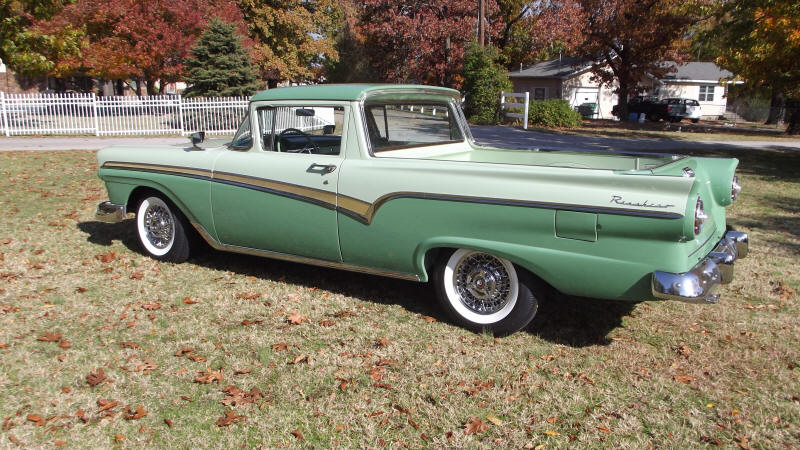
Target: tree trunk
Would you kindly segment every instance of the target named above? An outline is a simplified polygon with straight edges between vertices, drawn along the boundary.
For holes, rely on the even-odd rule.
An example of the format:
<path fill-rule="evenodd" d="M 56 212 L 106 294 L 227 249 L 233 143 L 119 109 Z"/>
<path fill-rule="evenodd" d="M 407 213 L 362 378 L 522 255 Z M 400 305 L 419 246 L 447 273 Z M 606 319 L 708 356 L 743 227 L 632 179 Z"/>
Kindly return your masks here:
<path fill-rule="evenodd" d="M 267 81 L 267 85 L 268 89 L 272 89 L 276 88 L 278 84 L 278 80 L 274 79 L 268 79 Z"/>
<path fill-rule="evenodd" d="M 786 133 L 790 135 L 800 135 L 800 100 L 786 100 L 787 111 L 789 118 Z"/>
<path fill-rule="evenodd" d="M 141 98 L 144 94 L 143 87 L 144 84 L 142 79 L 137 77 L 136 82 L 136 95 Z"/>
<path fill-rule="evenodd" d="M 619 115 L 618 116 L 621 121 L 628 121 L 628 106 L 629 88 L 627 83 L 620 80 L 618 90 L 617 88 L 618 100 L 618 104 L 616 105 L 616 109 Z"/>
<path fill-rule="evenodd" d="M 155 85 L 155 80 L 153 79 L 146 79 L 145 82 L 146 89 L 148 97 L 156 94 Z"/>
<path fill-rule="evenodd" d="M 114 84 L 115 95 L 119 96 L 123 96 L 124 94 L 124 85 L 122 80 L 121 79 L 117 79 Z"/>
<path fill-rule="evenodd" d="M 769 115 L 765 123 L 769 125 L 776 125 L 784 120 L 786 111 L 785 108 L 785 95 L 778 89 L 773 87 L 772 91 Z"/>

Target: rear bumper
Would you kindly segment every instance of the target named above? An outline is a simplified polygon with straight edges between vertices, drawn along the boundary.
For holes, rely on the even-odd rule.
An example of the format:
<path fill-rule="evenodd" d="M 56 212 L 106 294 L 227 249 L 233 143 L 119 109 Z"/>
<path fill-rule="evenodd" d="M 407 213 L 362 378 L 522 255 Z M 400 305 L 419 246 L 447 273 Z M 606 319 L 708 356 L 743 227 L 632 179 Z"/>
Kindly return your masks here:
<path fill-rule="evenodd" d="M 125 205 L 117 205 L 107 201 L 106 201 L 99 204 L 95 216 L 96 220 L 107 223 L 117 223 L 122 221 L 126 214 L 126 209 Z"/>
<path fill-rule="evenodd" d="M 720 295 L 712 293 L 717 285 L 730 283 L 734 276 L 734 263 L 737 259 L 746 257 L 748 253 L 749 237 L 747 233 L 729 230 L 710 253 L 696 266 L 690 271 L 683 273 L 674 273 L 657 271 L 652 274 L 652 293 L 656 298 L 694 303 L 716 303 Z"/>

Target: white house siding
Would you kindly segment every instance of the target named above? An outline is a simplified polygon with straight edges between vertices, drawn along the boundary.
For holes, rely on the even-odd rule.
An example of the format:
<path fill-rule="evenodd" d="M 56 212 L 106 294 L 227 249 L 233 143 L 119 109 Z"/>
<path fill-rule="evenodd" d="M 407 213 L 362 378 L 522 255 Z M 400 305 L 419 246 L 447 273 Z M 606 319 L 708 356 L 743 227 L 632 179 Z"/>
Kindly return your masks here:
<path fill-rule="evenodd" d="M 601 85 L 596 81 L 592 80 L 592 73 L 587 71 L 563 81 L 562 98 L 570 102 L 571 106 L 576 107 L 585 102 L 598 102 L 598 118 L 609 119 L 613 118 L 612 111 L 613 106 L 617 104 L 617 95 L 613 93 L 614 87 L 606 85 Z"/>
<path fill-rule="evenodd" d="M 727 86 L 711 82 L 695 82 L 685 83 L 669 82 L 660 87 L 659 93 L 659 98 L 677 97 L 694 99 L 699 101 L 703 118 L 710 119 L 715 119 L 725 113 L 727 104 Z M 704 101 L 700 100 L 700 86 L 714 86 L 714 92 L 713 101 Z"/>

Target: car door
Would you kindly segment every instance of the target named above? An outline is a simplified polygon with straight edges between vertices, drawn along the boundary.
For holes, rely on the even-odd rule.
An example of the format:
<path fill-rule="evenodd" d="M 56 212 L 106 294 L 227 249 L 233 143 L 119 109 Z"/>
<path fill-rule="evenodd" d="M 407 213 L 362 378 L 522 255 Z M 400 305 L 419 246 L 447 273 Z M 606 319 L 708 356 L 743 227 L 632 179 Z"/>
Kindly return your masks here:
<path fill-rule="evenodd" d="M 251 147 L 246 151 L 231 150 L 220 156 L 214 166 L 211 200 L 216 233 L 222 244 L 338 262 L 342 260 L 339 247 L 336 206 L 339 167 L 344 157 L 343 130 L 347 105 L 329 105 L 287 104 L 278 106 L 261 106 L 253 109 Z"/>

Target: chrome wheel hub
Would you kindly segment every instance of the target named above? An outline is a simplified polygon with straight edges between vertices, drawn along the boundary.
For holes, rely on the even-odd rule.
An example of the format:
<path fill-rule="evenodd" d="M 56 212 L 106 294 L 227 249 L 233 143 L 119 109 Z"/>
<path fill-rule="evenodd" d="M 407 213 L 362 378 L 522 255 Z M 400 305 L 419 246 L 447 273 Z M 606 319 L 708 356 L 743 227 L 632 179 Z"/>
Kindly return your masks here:
<path fill-rule="evenodd" d="M 149 206 L 145 212 L 143 222 L 148 241 L 155 247 L 159 249 L 163 249 L 167 247 L 173 239 L 174 231 L 174 226 L 171 214 L 167 209 L 160 205 L 155 204 Z"/>
<path fill-rule="evenodd" d="M 511 288 L 509 275 L 504 265 L 499 259 L 485 253 L 472 253 L 465 256 L 457 265 L 454 272 L 454 284 L 462 304 L 472 311 L 479 314 L 493 314 L 503 309 L 511 298 Z"/>

